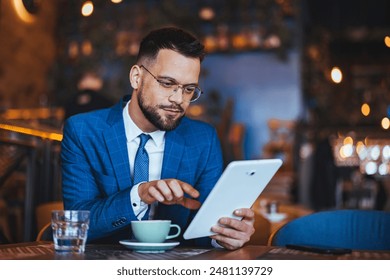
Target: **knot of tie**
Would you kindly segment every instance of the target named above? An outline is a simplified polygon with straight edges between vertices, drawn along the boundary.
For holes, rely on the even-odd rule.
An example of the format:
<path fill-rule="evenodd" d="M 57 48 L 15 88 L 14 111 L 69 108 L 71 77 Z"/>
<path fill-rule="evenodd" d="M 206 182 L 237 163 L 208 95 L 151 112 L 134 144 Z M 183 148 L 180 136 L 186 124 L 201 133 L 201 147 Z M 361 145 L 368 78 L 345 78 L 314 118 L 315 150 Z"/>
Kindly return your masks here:
<path fill-rule="evenodd" d="M 150 135 L 145 134 L 141 134 L 139 135 L 140 139 L 139 149 L 142 149 L 143 152 L 147 152 L 146 151 L 144 148 L 148 140 L 151 138 Z"/>

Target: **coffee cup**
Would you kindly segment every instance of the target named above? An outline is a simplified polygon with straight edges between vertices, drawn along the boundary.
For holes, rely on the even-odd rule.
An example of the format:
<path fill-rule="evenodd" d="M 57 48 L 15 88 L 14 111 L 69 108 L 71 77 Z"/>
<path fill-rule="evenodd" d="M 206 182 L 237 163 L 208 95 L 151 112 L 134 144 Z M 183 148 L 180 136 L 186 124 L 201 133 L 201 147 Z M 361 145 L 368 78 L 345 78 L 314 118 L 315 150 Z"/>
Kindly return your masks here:
<path fill-rule="evenodd" d="M 181 230 L 179 226 L 175 224 L 171 224 L 171 220 L 143 220 L 139 221 L 132 221 L 131 224 L 132 232 L 137 241 L 145 243 L 160 243 L 165 242 L 165 240 L 174 238 L 180 235 Z M 170 229 L 175 227 L 177 230 L 176 234 L 169 235 Z"/>

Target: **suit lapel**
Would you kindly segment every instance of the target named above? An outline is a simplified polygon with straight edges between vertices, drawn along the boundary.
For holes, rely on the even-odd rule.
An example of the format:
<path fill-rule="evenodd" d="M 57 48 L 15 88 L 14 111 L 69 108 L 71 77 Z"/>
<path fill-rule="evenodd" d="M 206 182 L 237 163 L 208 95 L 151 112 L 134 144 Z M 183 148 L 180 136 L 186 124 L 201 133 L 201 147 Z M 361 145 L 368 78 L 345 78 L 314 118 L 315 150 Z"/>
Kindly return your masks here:
<path fill-rule="evenodd" d="M 123 118 L 122 113 L 123 107 L 126 103 L 122 101 L 113 107 L 107 119 L 108 128 L 103 133 L 105 142 L 117 180 L 120 190 L 127 188 L 132 185 L 130 173 L 130 167 L 129 163 L 125 131 Z"/>
<path fill-rule="evenodd" d="M 175 131 L 170 131 L 165 134 L 165 143 L 163 163 L 162 168 L 161 175 L 161 179 L 177 178 L 179 167 L 181 163 L 184 151 L 185 145 L 184 147 L 185 141 L 183 136 L 179 134 Z M 187 210 L 178 205 L 165 205 L 159 203 L 155 218 L 160 219 L 166 219 L 168 218 L 173 220 L 183 228 L 185 219 L 183 217 L 187 215 Z"/>
<path fill-rule="evenodd" d="M 181 162 L 184 150 L 184 138 L 174 130 L 175 131 L 170 131 L 166 133 L 164 155 L 161 176 L 162 179 L 173 178 L 177 178 L 177 174 L 179 169 L 180 162 Z"/>

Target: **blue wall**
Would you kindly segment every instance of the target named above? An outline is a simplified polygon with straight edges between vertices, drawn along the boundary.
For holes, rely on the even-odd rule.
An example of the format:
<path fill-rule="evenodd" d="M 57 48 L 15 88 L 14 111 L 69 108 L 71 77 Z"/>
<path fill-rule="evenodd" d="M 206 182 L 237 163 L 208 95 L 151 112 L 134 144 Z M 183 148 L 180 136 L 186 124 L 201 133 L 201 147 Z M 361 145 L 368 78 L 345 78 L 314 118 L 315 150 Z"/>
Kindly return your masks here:
<path fill-rule="evenodd" d="M 262 153 L 262 147 L 269 139 L 267 120 L 271 118 L 277 118 L 285 120 L 296 120 L 301 114 L 302 108 L 302 100 L 300 78 L 300 62 L 298 52 L 293 51 L 288 54 L 288 61 L 281 61 L 274 53 L 251 53 L 229 54 L 209 54 L 205 59 L 202 66 L 207 74 L 202 77 L 200 83 L 205 94 L 214 90 L 218 91 L 224 101 L 231 97 L 234 101 L 234 109 L 233 118 L 235 122 L 239 122 L 245 124 L 246 128 L 245 143 L 244 150 L 246 159 L 252 159 L 259 158 Z"/>

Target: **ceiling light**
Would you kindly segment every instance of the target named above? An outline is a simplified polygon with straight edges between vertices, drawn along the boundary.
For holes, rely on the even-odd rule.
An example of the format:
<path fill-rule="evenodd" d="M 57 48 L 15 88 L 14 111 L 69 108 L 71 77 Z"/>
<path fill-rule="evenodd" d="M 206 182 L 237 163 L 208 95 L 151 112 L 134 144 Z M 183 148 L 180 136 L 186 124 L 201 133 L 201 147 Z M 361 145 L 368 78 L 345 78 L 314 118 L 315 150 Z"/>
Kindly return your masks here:
<path fill-rule="evenodd" d="M 342 80 L 342 73 L 340 69 L 341 68 L 336 67 L 333 67 L 331 71 L 331 78 L 334 83 L 340 83 Z"/>
<path fill-rule="evenodd" d="M 91 15 L 93 13 L 94 7 L 92 1 L 86 1 L 83 5 L 81 11 L 82 15 L 86 17 Z"/>
<path fill-rule="evenodd" d="M 203 20 L 211 20 L 215 17 L 215 13 L 213 9 L 210 7 L 204 7 L 200 9 L 199 13 L 199 17 Z"/>

